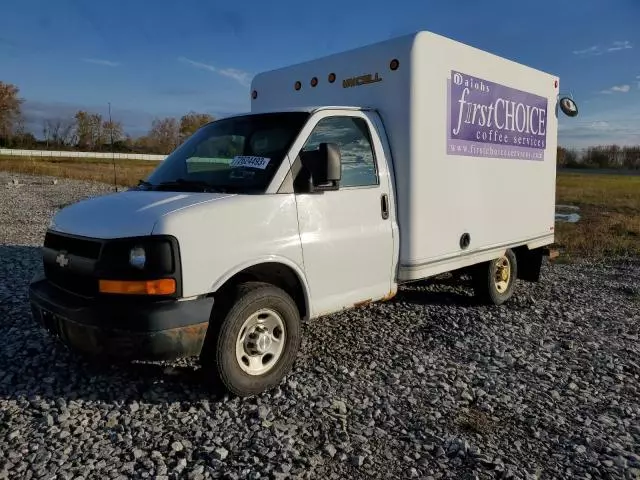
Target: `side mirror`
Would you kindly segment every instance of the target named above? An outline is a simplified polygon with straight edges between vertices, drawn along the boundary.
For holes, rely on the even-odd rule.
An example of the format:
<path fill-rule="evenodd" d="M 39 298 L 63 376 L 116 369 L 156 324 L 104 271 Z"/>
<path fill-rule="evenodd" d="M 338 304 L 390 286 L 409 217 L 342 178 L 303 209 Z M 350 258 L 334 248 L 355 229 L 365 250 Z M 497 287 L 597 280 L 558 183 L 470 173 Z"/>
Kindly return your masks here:
<path fill-rule="evenodd" d="M 341 157 L 340 150 L 337 144 L 331 143 L 321 143 L 317 150 L 304 152 L 300 154 L 303 167 L 307 169 L 311 177 L 311 186 L 313 191 L 317 191 L 338 190 L 341 177 Z"/>
<path fill-rule="evenodd" d="M 576 102 L 572 99 L 568 97 L 564 97 L 559 100 L 559 106 L 564 114 L 570 117 L 574 117 L 578 115 L 578 108 Z"/>
<path fill-rule="evenodd" d="M 320 143 L 319 148 L 320 160 L 322 164 L 326 166 L 325 181 L 331 183 L 338 183 L 341 179 L 341 153 L 338 145 L 333 143 Z"/>

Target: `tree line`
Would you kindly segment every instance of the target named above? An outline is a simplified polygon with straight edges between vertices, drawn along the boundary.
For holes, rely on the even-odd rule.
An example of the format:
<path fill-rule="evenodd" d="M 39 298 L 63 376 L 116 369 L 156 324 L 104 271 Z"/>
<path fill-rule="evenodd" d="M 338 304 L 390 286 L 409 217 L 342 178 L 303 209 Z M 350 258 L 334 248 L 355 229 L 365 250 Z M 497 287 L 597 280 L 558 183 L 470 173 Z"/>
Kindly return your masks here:
<path fill-rule="evenodd" d="M 15 85 L 0 81 L 0 147 L 24 149 L 96 151 L 110 151 L 134 153 L 168 154 L 203 125 L 215 119 L 212 115 L 205 113 L 190 112 L 178 118 L 172 117 L 158 118 L 154 119 L 147 134 L 136 138 L 125 133 L 121 122 L 114 119 L 103 118 L 101 114 L 82 110 L 78 111 L 70 118 L 51 118 L 43 120 L 41 126 L 41 137 L 37 138 L 32 132 L 27 131 L 22 107 L 25 100 L 19 97 L 19 88 Z"/>
<path fill-rule="evenodd" d="M 615 169 L 640 170 L 640 146 L 629 146 L 606 145 L 602 146 L 594 146 L 579 150 L 560 147 L 557 150 L 557 165 L 564 168 L 601 169 Z"/>
<path fill-rule="evenodd" d="M 213 120 L 214 116 L 204 113 L 190 112 L 179 118 L 170 117 L 154 119 L 147 134 L 136 138 L 126 134 L 120 121 L 105 119 L 99 114 L 81 110 L 71 118 L 51 118 L 42 121 L 41 130 L 42 135 L 39 139 L 32 133 L 26 131 L 22 108 L 23 100 L 19 95 L 18 86 L 0 81 L 0 147 L 27 149 L 94 151 L 110 151 L 136 153 L 168 154 L 203 125 Z M 616 145 L 593 146 L 582 150 L 557 147 L 557 163 L 559 167 L 576 168 L 640 169 L 640 146 L 622 147 Z"/>

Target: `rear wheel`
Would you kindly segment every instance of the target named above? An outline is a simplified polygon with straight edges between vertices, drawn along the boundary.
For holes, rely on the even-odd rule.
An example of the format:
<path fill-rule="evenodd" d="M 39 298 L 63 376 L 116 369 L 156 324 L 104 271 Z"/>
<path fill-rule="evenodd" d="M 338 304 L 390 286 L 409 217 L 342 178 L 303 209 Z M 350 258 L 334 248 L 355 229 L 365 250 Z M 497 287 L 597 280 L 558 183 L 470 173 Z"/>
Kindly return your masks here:
<path fill-rule="evenodd" d="M 202 366 L 214 382 L 221 381 L 225 389 L 236 395 L 244 397 L 257 394 L 275 387 L 290 370 L 296 358 L 300 343 L 300 321 L 298 309 L 294 301 L 284 290 L 269 284 L 258 282 L 250 282 L 240 285 L 226 302 L 227 306 L 221 306 L 214 313 L 201 358 Z"/>
<path fill-rule="evenodd" d="M 498 305 L 502 304 L 509 300 L 513 294 L 517 275 L 517 266 L 516 257 L 513 251 L 509 249 L 504 255 L 494 260 L 477 265 L 474 269 L 472 274 L 474 290 L 476 297 L 483 303 Z"/>

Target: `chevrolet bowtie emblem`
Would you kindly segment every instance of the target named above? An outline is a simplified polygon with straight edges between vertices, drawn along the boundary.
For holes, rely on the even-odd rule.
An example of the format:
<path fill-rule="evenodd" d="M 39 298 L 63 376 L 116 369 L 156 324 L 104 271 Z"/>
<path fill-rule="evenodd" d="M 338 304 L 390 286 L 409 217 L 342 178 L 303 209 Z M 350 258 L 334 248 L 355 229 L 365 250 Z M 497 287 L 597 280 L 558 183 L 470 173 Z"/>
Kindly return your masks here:
<path fill-rule="evenodd" d="M 55 262 L 61 267 L 65 267 L 69 264 L 69 260 L 65 253 L 64 252 L 60 252 L 56 257 Z"/>

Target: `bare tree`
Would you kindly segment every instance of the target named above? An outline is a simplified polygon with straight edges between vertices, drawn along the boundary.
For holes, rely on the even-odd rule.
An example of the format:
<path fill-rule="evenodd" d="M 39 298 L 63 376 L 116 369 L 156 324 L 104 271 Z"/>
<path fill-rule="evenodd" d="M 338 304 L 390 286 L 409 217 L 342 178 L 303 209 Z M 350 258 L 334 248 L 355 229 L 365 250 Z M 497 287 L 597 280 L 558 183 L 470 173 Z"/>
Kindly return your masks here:
<path fill-rule="evenodd" d="M 640 147 L 624 147 L 623 152 L 623 164 L 624 168 L 631 169 L 640 169 Z"/>
<path fill-rule="evenodd" d="M 16 125 L 22 114 L 21 107 L 24 100 L 19 97 L 19 88 L 13 84 L 0 82 L 0 137 L 7 138 L 11 137 L 14 134 Z"/>
<path fill-rule="evenodd" d="M 558 145 L 557 150 L 556 163 L 558 167 L 565 167 L 567 163 L 566 155 L 568 151 L 564 148 Z"/>
<path fill-rule="evenodd" d="M 168 154 L 178 146 L 179 142 L 179 126 L 178 121 L 174 118 L 168 117 L 166 118 L 153 120 L 151 129 L 148 135 L 148 140 L 152 149 L 158 153 L 164 154 Z"/>
<path fill-rule="evenodd" d="M 19 148 L 32 147 L 35 145 L 36 141 L 35 136 L 31 133 L 26 131 L 26 127 L 25 120 L 23 116 L 19 116 L 15 123 L 13 139 L 11 144 Z"/>
<path fill-rule="evenodd" d="M 85 149 L 91 147 L 91 128 L 89 120 L 89 113 L 85 111 L 77 111 L 74 117 L 76 122 L 75 129 L 75 134 L 77 138 L 77 144 L 80 149 Z"/>
<path fill-rule="evenodd" d="M 46 127 L 45 128 L 50 139 L 52 144 L 56 145 L 60 144 L 60 133 L 62 126 L 62 120 L 58 118 L 52 119 L 45 120 Z"/>
<path fill-rule="evenodd" d="M 42 130 L 43 138 L 46 143 L 47 150 L 49 147 L 50 138 L 49 127 L 49 123 L 48 119 L 44 119 L 43 122 Z"/>
<path fill-rule="evenodd" d="M 113 121 L 106 120 L 103 124 L 102 128 L 104 135 L 106 141 L 116 143 L 122 141 L 124 138 L 124 133 L 122 123 L 117 121 Z"/>
<path fill-rule="evenodd" d="M 101 114 L 91 113 L 84 111 L 78 111 L 75 115 L 75 136 L 77 137 L 78 147 L 82 149 L 95 149 L 103 145 L 106 138 L 103 126 L 103 120 Z"/>
<path fill-rule="evenodd" d="M 73 119 L 62 119 L 62 124 L 59 131 L 60 141 L 62 145 L 70 146 L 76 144 L 75 127 L 75 123 Z"/>
<path fill-rule="evenodd" d="M 200 127 L 214 120 L 214 117 L 205 113 L 198 113 L 191 111 L 181 117 L 179 129 L 179 139 L 180 143 L 184 142 L 187 138 L 197 131 Z"/>
<path fill-rule="evenodd" d="M 62 146 L 73 145 L 75 138 L 75 132 L 74 134 L 75 123 L 72 119 L 54 118 L 52 119 L 45 119 L 43 122 L 43 136 L 49 147 L 51 145 Z"/>
<path fill-rule="evenodd" d="M 91 143 L 93 148 L 99 147 L 104 144 L 106 139 L 104 133 L 102 115 L 94 113 L 90 115 L 88 120 L 91 134 Z"/>

